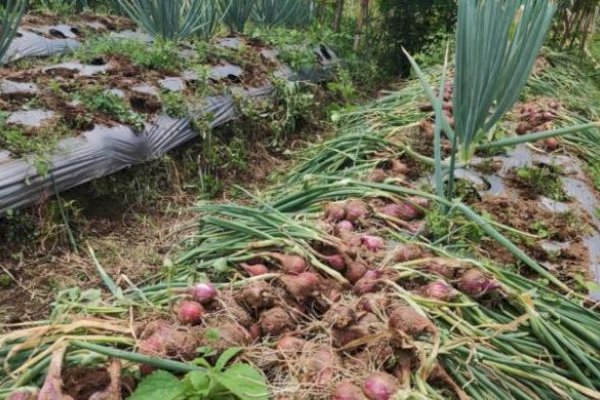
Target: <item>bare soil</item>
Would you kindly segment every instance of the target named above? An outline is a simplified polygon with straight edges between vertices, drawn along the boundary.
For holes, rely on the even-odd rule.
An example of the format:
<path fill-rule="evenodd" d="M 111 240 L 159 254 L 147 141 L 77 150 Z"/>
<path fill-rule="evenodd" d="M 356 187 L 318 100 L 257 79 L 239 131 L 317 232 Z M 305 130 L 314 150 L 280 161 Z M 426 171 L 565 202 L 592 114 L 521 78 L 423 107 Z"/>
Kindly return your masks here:
<path fill-rule="evenodd" d="M 573 283 L 579 278 L 592 279 L 591 272 L 587 267 L 590 263 L 589 253 L 583 239 L 586 234 L 591 228 L 588 216 L 579 211 L 564 213 L 554 213 L 546 209 L 536 200 L 525 197 L 516 197 L 512 192 L 510 196 L 484 196 L 482 200 L 476 207 L 480 211 L 490 214 L 495 221 L 531 235 L 538 235 L 539 239 L 511 236 L 525 249 L 528 254 L 547 267 L 562 280 Z M 503 247 L 498 245 L 494 240 L 483 240 L 481 250 L 484 255 L 501 263 L 508 264 L 516 264 L 516 258 Z M 563 249 L 557 254 L 550 254 L 540 246 L 543 239 L 568 244 L 567 248 Z"/>
<path fill-rule="evenodd" d="M 110 383 L 110 377 L 108 371 L 102 368 L 73 367 L 75 368 L 68 368 L 62 372 L 64 384 L 66 394 L 70 395 L 75 400 L 88 400 L 94 393 L 99 392 L 106 388 Z"/>

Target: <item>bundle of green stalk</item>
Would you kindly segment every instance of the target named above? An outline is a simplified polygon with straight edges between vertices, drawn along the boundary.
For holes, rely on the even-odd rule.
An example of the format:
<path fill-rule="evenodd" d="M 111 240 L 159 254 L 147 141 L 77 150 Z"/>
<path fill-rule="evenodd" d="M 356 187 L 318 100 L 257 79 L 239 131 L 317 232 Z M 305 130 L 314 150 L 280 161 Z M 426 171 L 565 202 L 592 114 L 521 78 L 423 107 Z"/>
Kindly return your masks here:
<path fill-rule="evenodd" d="M 526 88 L 525 96 L 529 98 L 545 98 L 560 99 L 556 121 L 552 121 L 559 126 L 571 126 L 597 120 L 600 107 L 600 91 L 598 83 L 597 73 L 589 62 L 584 59 L 578 64 L 573 62 L 573 55 L 557 53 L 547 51 L 543 58 L 551 65 L 542 69 L 531 77 Z M 595 164 L 600 163 L 600 151 L 598 129 L 594 128 L 566 136 L 561 139 L 568 147 L 588 162 Z"/>
<path fill-rule="evenodd" d="M 367 173 L 390 158 L 390 154 L 394 154 L 407 147 L 404 139 L 411 137 L 412 133 L 420 130 L 420 126 L 428 113 L 419 109 L 424 99 L 419 83 L 411 80 L 406 82 L 403 88 L 367 105 L 335 115 L 334 120 L 343 134 L 316 147 L 308 150 L 302 156 L 305 160 L 288 175 L 287 184 L 297 183 L 305 176 L 311 174 L 340 174 L 354 176 L 363 173 Z M 435 76 L 435 71 L 431 71 L 431 77 Z"/>

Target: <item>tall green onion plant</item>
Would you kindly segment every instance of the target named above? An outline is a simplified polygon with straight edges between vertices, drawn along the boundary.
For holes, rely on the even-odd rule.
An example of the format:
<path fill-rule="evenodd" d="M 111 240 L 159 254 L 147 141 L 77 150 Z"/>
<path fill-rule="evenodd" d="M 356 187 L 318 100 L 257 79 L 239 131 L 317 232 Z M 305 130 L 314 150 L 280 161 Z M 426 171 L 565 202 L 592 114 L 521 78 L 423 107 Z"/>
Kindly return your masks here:
<path fill-rule="evenodd" d="M 257 0 L 255 16 L 257 22 L 268 27 L 272 27 L 280 25 L 290 25 L 299 26 L 310 20 L 306 18 L 307 9 L 309 9 L 309 2 L 305 0 Z"/>
<path fill-rule="evenodd" d="M 456 130 L 452 129 L 443 113 L 436 112 L 438 128 L 444 131 L 453 144 L 452 158 L 443 165 L 448 171 L 450 185 L 446 197 L 453 197 L 454 172 L 458 157 L 462 163 L 468 163 L 478 149 L 505 147 L 571 133 L 592 127 L 597 124 L 588 124 L 498 140 L 493 139 L 494 128 L 499 120 L 514 106 L 528 79 L 549 30 L 556 8 L 554 1 L 538 0 L 460 0 L 459 5 L 456 51 L 453 106 Z M 413 58 L 405 52 L 435 110 L 440 111 L 443 99 L 435 95 L 425 75 Z M 440 175 L 442 168 L 442 159 L 436 159 L 436 173 Z"/>
<path fill-rule="evenodd" d="M 249 20 L 252 13 L 257 2 L 257 0 L 220 0 L 220 5 L 224 15 L 223 20 L 232 32 L 242 33 L 248 20 Z"/>
<path fill-rule="evenodd" d="M 203 15 L 200 19 L 204 22 L 201 27 L 197 30 L 196 35 L 203 39 L 207 40 L 213 37 L 223 19 L 223 15 L 227 12 L 230 6 L 230 1 L 225 2 L 223 8 L 215 1 L 207 1 L 201 10 Z"/>
<path fill-rule="evenodd" d="M 150 35 L 155 38 L 171 41 L 178 41 L 189 37 L 210 23 L 210 18 L 214 17 L 211 12 L 215 13 L 217 9 L 213 4 L 213 0 L 119 0 L 122 7 L 128 15 Z"/>
<path fill-rule="evenodd" d="M 6 0 L 1 6 L 0 10 L 1 14 L 0 41 L 0 63 L 4 63 L 6 54 L 17 32 L 21 20 L 25 12 L 28 2 L 27 0 Z"/>

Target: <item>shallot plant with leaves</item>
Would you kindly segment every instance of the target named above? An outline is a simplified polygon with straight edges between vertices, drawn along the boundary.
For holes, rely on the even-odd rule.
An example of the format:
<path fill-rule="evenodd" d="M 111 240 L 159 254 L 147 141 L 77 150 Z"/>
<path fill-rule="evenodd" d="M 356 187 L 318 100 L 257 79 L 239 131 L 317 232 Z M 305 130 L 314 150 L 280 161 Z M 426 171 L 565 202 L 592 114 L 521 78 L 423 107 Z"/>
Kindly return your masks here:
<path fill-rule="evenodd" d="M 443 89 L 437 97 L 424 73 L 413 58 L 405 52 L 436 112 L 435 156 L 436 180 L 439 184 L 442 180 L 442 170 L 446 168 L 449 177 L 448 199 L 453 197 L 454 172 L 457 162 L 468 163 L 477 150 L 506 147 L 576 132 L 594 127 L 597 122 L 496 140 L 494 128 L 501 119 L 516 103 L 536 62 L 537 57 L 549 31 L 556 8 L 555 1 L 523 0 L 460 0 L 459 5 L 456 45 L 453 111 L 456 124 L 453 130 L 442 112 Z M 448 162 L 441 161 L 440 134 L 443 130 L 452 143 L 452 154 Z M 443 188 L 438 184 L 438 195 L 442 195 Z"/>
<path fill-rule="evenodd" d="M 21 20 L 25 12 L 28 2 L 27 0 L 6 0 L 0 7 L 1 18 L 0 41 L 0 64 L 6 62 L 5 57 L 10 45 L 12 42 L 16 34 Z"/>
<path fill-rule="evenodd" d="M 220 0 L 221 9 L 224 15 L 223 20 L 232 32 L 242 33 L 248 20 L 249 20 L 256 4 L 257 0 Z"/>
<path fill-rule="evenodd" d="M 255 17 L 258 22 L 268 27 L 273 27 L 279 25 L 292 25 L 299 26 L 310 19 L 305 18 L 307 13 L 306 0 L 258 0 L 256 7 Z"/>
<path fill-rule="evenodd" d="M 176 41 L 185 39 L 191 36 L 205 26 L 210 24 L 218 10 L 214 5 L 212 0 L 119 0 L 122 7 L 128 15 L 150 35 L 155 38 L 158 38 L 169 41 Z"/>

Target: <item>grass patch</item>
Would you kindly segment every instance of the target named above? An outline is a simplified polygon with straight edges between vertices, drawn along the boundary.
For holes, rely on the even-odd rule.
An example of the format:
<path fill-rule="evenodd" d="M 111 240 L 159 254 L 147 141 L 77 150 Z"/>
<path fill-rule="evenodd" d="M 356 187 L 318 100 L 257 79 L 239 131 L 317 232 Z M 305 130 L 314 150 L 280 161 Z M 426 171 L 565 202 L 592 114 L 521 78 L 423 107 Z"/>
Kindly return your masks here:
<path fill-rule="evenodd" d="M 565 191 L 556 168 L 544 166 L 532 166 L 515 169 L 513 179 L 516 184 L 528 190 L 530 194 L 545 196 L 557 201 L 568 201 L 569 197 Z"/>
<path fill-rule="evenodd" d="M 89 41 L 78 50 L 75 55 L 83 62 L 91 62 L 105 56 L 113 55 L 118 55 L 126 57 L 131 60 L 133 64 L 139 67 L 166 72 L 175 73 L 181 71 L 183 66 L 183 60 L 178 53 L 175 45 L 167 42 L 161 42 L 147 43 L 136 40 L 105 37 L 101 37 Z"/>
<path fill-rule="evenodd" d="M 597 190 L 600 190 L 600 160 L 597 161 L 586 165 L 586 170 L 590 178 L 592 183 Z"/>
<path fill-rule="evenodd" d="M 99 112 L 119 122 L 130 125 L 139 130 L 143 130 L 145 119 L 143 115 L 132 110 L 128 105 L 124 99 L 113 93 L 108 92 L 98 87 L 89 87 L 78 93 L 77 97 L 84 105 L 87 109 L 93 112 Z"/>
<path fill-rule="evenodd" d="M 47 156 L 54 151 L 60 139 L 71 135 L 71 131 L 62 121 L 47 124 L 37 128 L 32 128 L 28 129 L 17 125 L 11 125 L 7 124 L 8 113 L 0 112 L 0 148 L 9 152 L 15 157 L 33 156 L 32 161 L 37 170 L 41 174 L 45 174 L 48 169 L 48 163 Z"/>
<path fill-rule="evenodd" d="M 161 99 L 163 106 L 164 111 L 171 117 L 176 118 L 185 118 L 188 114 L 188 110 L 184 94 L 181 92 L 175 92 L 163 91 L 161 94 Z"/>

